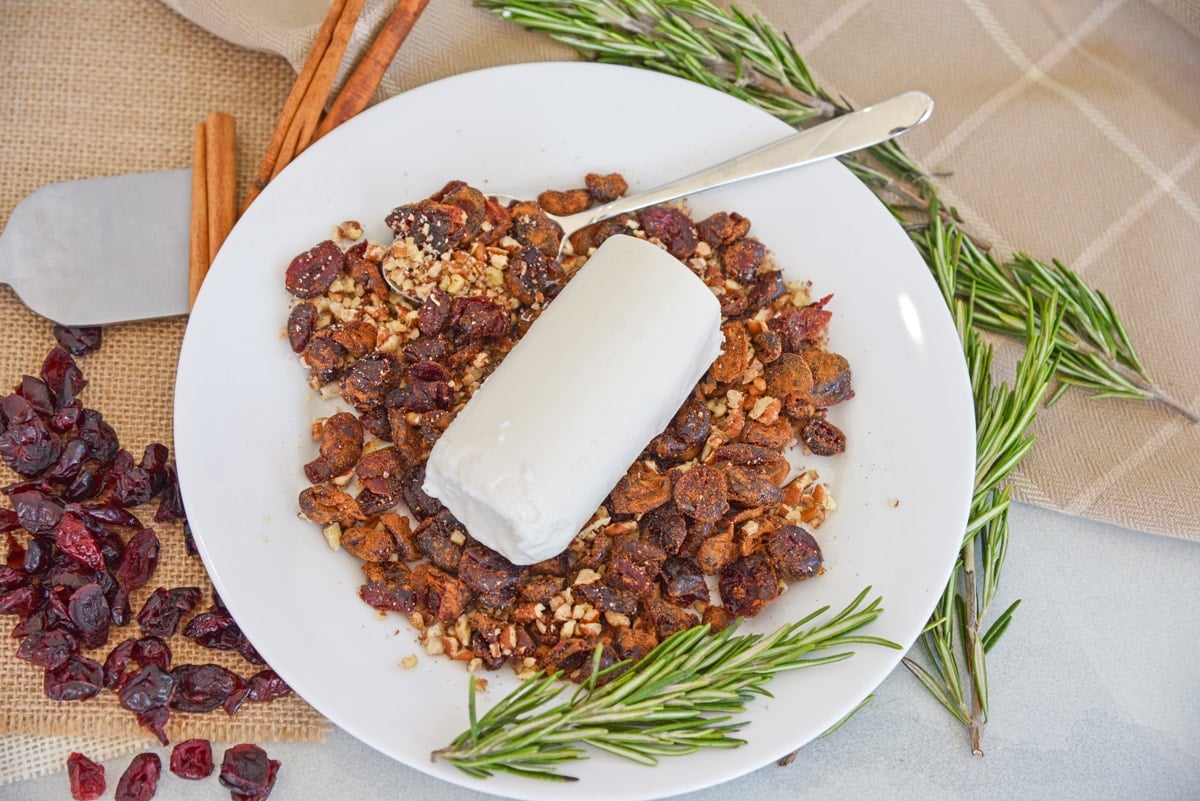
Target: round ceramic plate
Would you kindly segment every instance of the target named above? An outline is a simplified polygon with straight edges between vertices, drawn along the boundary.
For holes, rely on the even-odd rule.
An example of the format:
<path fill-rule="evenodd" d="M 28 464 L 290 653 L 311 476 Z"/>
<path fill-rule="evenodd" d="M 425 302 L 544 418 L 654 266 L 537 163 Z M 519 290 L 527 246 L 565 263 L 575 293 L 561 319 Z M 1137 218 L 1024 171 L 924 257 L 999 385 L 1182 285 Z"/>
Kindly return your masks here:
<path fill-rule="evenodd" d="M 416 668 L 402 669 L 401 660 L 420 651 L 413 628 L 397 614 L 382 618 L 356 595 L 362 578 L 356 559 L 330 550 L 317 527 L 297 517 L 297 495 L 306 485 L 301 466 L 315 455 L 310 422 L 337 407 L 308 391 L 305 372 L 281 335 L 289 306 L 282 273 L 292 257 L 324 238 L 341 220 L 359 220 L 372 240 L 389 240 L 383 218 L 395 206 L 427 196 L 455 178 L 484 190 L 532 197 L 544 189 L 580 186 L 586 172 L 621 172 L 638 191 L 788 134 L 790 128 L 763 112 L 695 83 L 635 69 L 583 63 L 549 63 L 495 68 L 431 83 L 378 105 L 337 129 L 306 151 L 273 181 L 234 228 L 209 273 L 185 334 L 176 389 L 175 436 L 180 478 L 194 537 L 216 588 L 258 650 L 303 698 L 345 731 L 409 766 L 479 790 L 521 799 L 651 799 L 711 786 L 763 766 L 806 743 L 851 711 L 899 662 L 902 651 L 864 645 L 848 660 L 777 677 L 769 686 L 774 696 L 751 702 L 741 748 L 670 758 L 650 769 L 600 754 L 568 768 L 581 780 L 565 786 L 501 775 L 481 782 L 429 757 L 466 727 L 468 676 L 461 663 L 420 654 Z M 914 642 L 946 582 L 964 527 L 973 478 L 974 426 L 968 378 L 950 316 L 922 260 L 884 206 L 839 163 L 828 162 L 698 195 L 688 201 L 697 220 L 718 209 L 743 213 L 790 279 L 811 279 L 815 298 L 832 293 L 830 346 L 852 364 L 856 396 L 829 414 L 848 436 L 847 452 L 838 458 L 805 460 L 822 473 L 840 506 L 818 533 L 826 558 L 826 574 L 793 587 L 743 630 L 767 631 L 825 605 L 840 609 L 870 584 L 886 609 L 868 632 L 907 646 Z M 481 710 L 513 688 L 517 681 L 507 669 L 490 675 Z"/>

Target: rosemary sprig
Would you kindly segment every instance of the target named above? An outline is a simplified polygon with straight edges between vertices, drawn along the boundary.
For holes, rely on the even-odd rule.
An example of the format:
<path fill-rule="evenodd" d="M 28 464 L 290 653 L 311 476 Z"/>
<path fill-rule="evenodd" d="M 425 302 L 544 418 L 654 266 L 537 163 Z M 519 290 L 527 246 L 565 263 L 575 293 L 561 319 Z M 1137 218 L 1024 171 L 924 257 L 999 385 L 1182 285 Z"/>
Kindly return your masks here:
<path fill-rule="evenodd" d="M 1027 431 L 1049 390 L 1060 358 L 1055 351 L 1065 313 L 1055 292 L 1043 301 L 1026 287 L 1026 350 L 1016 368 L 1013 386 L 992 384 L 992 347 L 981 338 L 974 315 L 978 304 L 974 287 L 961 284 L 971 274 L 961 269 L 961 259 L 973 257 L 969 240 L 956 226 L 945 224 L 935 209 L 921 247 L 932 256 L 933 274 L 953 314 L 971 378 L 977 424 L 977 453 L 974 492 L 960 555 L 932 619 L 920 637 L 922 660 L 911 654 L 902 661 L 942 706 L 969 729 L 972 751 L 982 757 L 982 735 L 988 713 L 987 653 L 1008 627 L 1019 601 L 1013 603 L 985 630 L 984 623 L 994 599 L 1008 543 L 1011 489 L 1005 480 L 1030 449 L 1035 439 Z"/>
<path fill-rule="evenodd" d="M 447 761 L 478 779 L 503 771 L 527 777 L 569 781 L 574 779 L 559 772 L 561 764 L 587 758 L 586 745 L 645 765 L 657 764 L 659 758 L 691 753 L 703 748 L 734 748 L 745 743 L 735 735 L 744 723 L 732 720 L 756 696 L 769 695 L 765 685 L 778 673 L 841 661 L 854 655 L 844 647 L 860 643 L 898 648 L 896 643 L 856 632 L 882 613 L 880 597 L 866 602 L 869 586 L 841 611 L 821 623 L 813 623 L 829 611 L 826 606 L 769 634 L 736 634 L 736 625 L 712 635 L 705 624 L 670 635 L 637 664 L 622 662 L 600 670 L 600 650 L 595 651 L 590 677 L 565 701 L 558 700 L 569 685 L 557 673 L 529 678 L 481 717 L 477 717 L 474 679 L 469 684 L 469 727 L 448 746 L 433 752 L 432 759 Z"/>

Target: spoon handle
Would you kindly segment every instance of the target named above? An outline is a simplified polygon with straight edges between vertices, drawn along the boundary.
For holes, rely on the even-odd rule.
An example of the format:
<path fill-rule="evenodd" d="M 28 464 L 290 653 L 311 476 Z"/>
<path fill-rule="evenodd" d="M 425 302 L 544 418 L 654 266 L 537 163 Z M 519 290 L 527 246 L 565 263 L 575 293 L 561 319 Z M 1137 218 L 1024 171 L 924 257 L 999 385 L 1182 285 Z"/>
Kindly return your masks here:
<path fill-rule="evenodd" d="M 596 222 L 734 182 L 797 167 L 858 150 L 889 140 L 924 122 L 932 112 L 933 100 L 921 91 L 911 91 L 834 118 L 713 166 L 646 191 L 622 198 L 582 212 L 557 218 L 564 231 L 564 238 L 579 229 Z"/>

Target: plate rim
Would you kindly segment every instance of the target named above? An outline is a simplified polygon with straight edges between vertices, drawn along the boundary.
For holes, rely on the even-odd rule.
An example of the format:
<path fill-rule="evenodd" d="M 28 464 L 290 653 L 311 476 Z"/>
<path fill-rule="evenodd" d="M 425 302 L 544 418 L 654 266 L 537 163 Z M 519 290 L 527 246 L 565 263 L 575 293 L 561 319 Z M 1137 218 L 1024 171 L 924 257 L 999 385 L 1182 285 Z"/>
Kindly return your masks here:
<path fill-rule="evenodd" d="M 307 165 L 327 150 L 332 151 L 344 137 L 349 136 L 347 132 L 366 128 L 398 105 L 413 102 L 414 98 L 422 98 L 431 93 L 445 91 L 447 86 L 454 87 L 481 80 L 485 81 L 496 76 L 515 76 L 549 70 L 596 72 L 619 72 L 628 76 L 635 74 L 648 81 L 663 81 L 665 85 L 672 82 L 708 92 L 725 99 L 730 98 L 714 89 L 703 87 L 681 78 L 631 67 L 590 62 L 552 62 L 531 62 L 486 68 L 458 74 L 425 84 L 381 102 L 341 126 L 300 156 L 279 177 L 305 170 Z M 502 789 L 506 793 L 513 793 L 511 782 L 501 782 L 497 778 L 481 783 L 463 775 L 459 778 L 457 773 L 450 775 L 419 760 L 410 761 L 399 756 L 360 734 L 354 725 L 340 720 L 321 705 L 312 701 L 307 701 L 318 711 L 357 739 L 410 767 L 470 789 L 496 794 Z M 180 370 L 176 383 L 175 407 L 177 432 L 179 428 L 180 411 L 186 404 L 187 381 L 184 377 L 184 366 L 191 363 L 192 352 L 196 347 L 192 320 L 189 321 L 180 356 Z M 744 765 L 741 769 L 715 781 L 702 780 L 692 784 L 684 783 L 666 793 L 655 791 L 648 795 L 622 795 L 621 798 L 636 799 L 647 799 L 714 786 L 749 772 L 769 763 L 771 759 Z M 196 531 L 196 538 L 198 549 L 215 587 L 219 590 L 224 586 L 219 576 L 221 571 L 213 564 L 206 537 L 202 532 Z M 735 101 L 762 118 L 754 124 L 766 126 L 769 119 L 783 134 L 791 130 L 790 126 L 772 117 L 768 113 L 740 101 Z M 185 487 L 191 480 L 182 464 L 191 457 L 184 455 L 188 448 L 179 449 L 178 442 L 187 440 L 186 434 L 181 440 L 177 434 L 177 459 L 180 465 L 180 481 Z M 224 250 L 213 266 L 212 274 L 218 275 L 234 268 L 224 266 L 236 257 Z M 195 309 L 202 319 L 213 312 L 207 312 L 208 305 L 213 302 L 202 289 Z M 272 183 L 262 194 L 255 205 L 261 209 L 271 204 L 272 190 L 283 191 Z M 879 674 L 866 693 L 870 692 L 891 673 L 899 663 L 899 655 L 893 663 Z M 943 584 L 953 565 L 957 550 L 947 552 L 944 574 L 942 573 Z M 925 618 L 931 613 L 940 594 L 941 587 L 935 587 L 931 593 Z M 961 365 L 961 382 L 967 389 L 966 400 L 970 399 L 966 368 L 964 360 Z M 526 794 L 519 791 L 510 797 L 537 799 L 549 797 L 541 793 Z M 972 465 L 974 453 L 974 413 L 971 405 L 971 424 Z M 965 501 L 962 505 L 962 525 L 966 523 L 968 505 Z M 755 709 L 751 705 L 745 718 L 753 723 Z M 791 744 L 780 752 L 779 757 L 802 744 Z M 256 208 L 252 207 L 248 216 L 254 221 Z M 854 699 L 848 706 L 853 707 L 860 699 Z M 849 171 L 837 164 L 837 169 L 845 171 L 848 176 Z M 908 243 L 912 253 L 916 253 L 915 247 Z M 933 281 L 926 271 L 926 275 L 932 287 Z M 236 604 L 231 604 L 231 611 L 236 610 Z M 917 626 L 918 631 L 923 622 L 924 617 Z M 861 191 L 870 193 L 864 186 Z M 971 482 L 963 481 L 968 487 Z M 287 677 L 283 670 L 280 675 Z M 949 320 L 948 310 L 945 319 Z M 455 777 L 462 779 L 456 782 Z"/>

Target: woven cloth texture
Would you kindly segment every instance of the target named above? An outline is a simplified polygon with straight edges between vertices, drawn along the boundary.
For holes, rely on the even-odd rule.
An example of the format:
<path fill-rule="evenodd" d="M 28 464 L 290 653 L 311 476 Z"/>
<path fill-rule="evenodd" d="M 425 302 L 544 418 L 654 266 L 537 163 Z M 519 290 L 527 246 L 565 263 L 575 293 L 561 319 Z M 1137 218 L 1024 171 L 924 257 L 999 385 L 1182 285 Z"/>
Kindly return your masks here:
<path fill-rule="evenodd" d="M 938 101 L 933 120 L 905 138 L 904 147 L 939 178 L 943 197 L 957 208 L 970 230 L 991 242 L 1001 256 L 1021 250 L 1044 260 L 1060 259 L 1113 299 L 1149 372 L 1165 391 L 1191 410 L 1200 409 L 1200 280 L 1195 267 L 1200 238 L 1200 4 L 1195 0 L 936 0 L 758 0 L 738 4 L 788 32 L 823 86 L 858 106 L 909 88 L 924 88 Z M 0 80 L 0 225 L 20 198 L 49 181 L 188 166 L 193 127 L 213 109 L 237 118 L 239 174 L 244 190 L 327 4 L 321 0 L 95 0 L 88 2 L 0 0 L 7 66 Z M 1034 423 L 1038 443 L 1015 477 L 1016 496 L 1023 501 L 1148 532 L 1200 539 L 1200 428 L 1160 404 L 1092 399 L 1073 391 Z M 0 640 L 0 783 L 61 769 L 67 751 L 92 749 L 101 758 L 145 747 L 146 735 L 110 697 L 66 706 L 43 699 L 39 671 L 13 658 L 15 642 Z M 101 410 L 133 453 L 155 440 L 170 446 L 173 373 L 185 320 L 110 326 L 102 350 L 80 360 L 88 379 L 85 404 Z M 574 51 L 475 10 L 467 0 L 432 0 L 388 74 L 376 99 L 452 74 L 498 64 L 576 58 Z M 294 697 L 238 713 L 178 717 L 169 733 L 225 739 L 319 738 L 329 723 Z M 0 381 L 15 383 L 23 373 L 35 373 L 53 343 L 50 324 L 27 312 L 9 288 L 0 288 Z M 167 545 L 155 584 L 209 586 L 199 563 L 183 554 L 179 529 L 163 525 L 158 532 Z M 358 52 L 389 11 L 389 0 L 369 0 L 350 53 Z M 186 642 L 172 643 L 178 661 L 222 661 Z M 998 339 L 999 370 L 1010 370 L 1019 348 Z M 234 658 L 223 663 L 247 674 L 252 668 Z"/>

